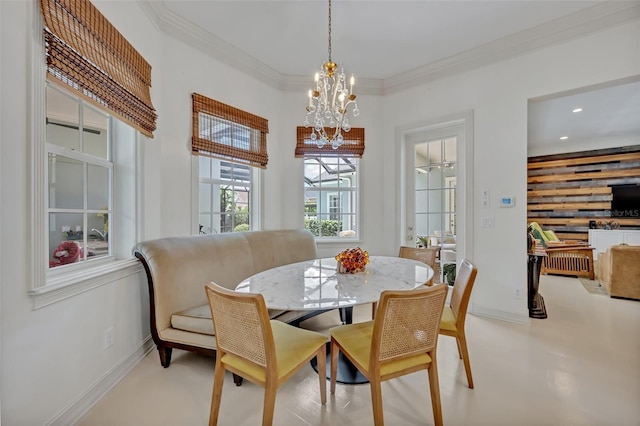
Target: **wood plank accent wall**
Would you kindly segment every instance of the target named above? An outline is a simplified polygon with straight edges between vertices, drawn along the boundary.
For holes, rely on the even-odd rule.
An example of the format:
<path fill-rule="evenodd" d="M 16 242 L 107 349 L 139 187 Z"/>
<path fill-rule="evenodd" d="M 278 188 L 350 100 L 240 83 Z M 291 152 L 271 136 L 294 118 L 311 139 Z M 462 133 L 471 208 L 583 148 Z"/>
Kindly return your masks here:
<path fill-rule="evenodd" d="M 533 157 L 528 157 L 528 222 L 536 221 L 546 230 L 551 228 L 561 239 L 588 240 L 589 221 L 594 220 L 602 224 L 614 220 L 618 222 L 620 229 L 640 229 L 640 218 L 622 218 L 612 217 L 610 212 L 612 196 L 611 186 L 626 184 L 640 184 L 640 144 L 634 146 Z"/>

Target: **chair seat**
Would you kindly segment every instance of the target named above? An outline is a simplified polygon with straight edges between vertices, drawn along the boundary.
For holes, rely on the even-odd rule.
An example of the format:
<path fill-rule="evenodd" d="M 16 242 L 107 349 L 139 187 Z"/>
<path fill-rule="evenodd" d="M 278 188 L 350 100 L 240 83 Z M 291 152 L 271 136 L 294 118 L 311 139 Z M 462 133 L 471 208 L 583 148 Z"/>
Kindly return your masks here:
<path fill-rule="evenodd" d="M 355 362 L 359 364 L 368 372 L 370 365 L 371 345 L 373 333 L 374 321 L 339 326 L 331 329 L 331 333 L 334 339 L 349 353 Z M 381 364 L 380 375 L 385 376 L 391 374 L 419 365 L 427 364 L 431 362 L 431 357 L 424 353 Z"/>
<path fill-rule="evenodd" d="M 444 308 L 442 317 L 440 325 L 440 330 L 445 330 L 454 332 L 457 331 L 456 322 L 456 317 L 451 307 L 446 305 Z"/>
<path fill-rule="evenodd" d="M 270 320 L 274 338 L 278 375 L 279 379 L 285 376 L 298 366 L 301 358 L 311 357 L 317 350 L 319 344 L 326 343 L 327 339 L 325 336 L 305 329 L 298 328 L 276 320 Z M 266 378 L 265 368 L 257 365 L 233 354 L 225 353 L 220 361 L 227 365 L 239 369 L 264 382 Z"/>

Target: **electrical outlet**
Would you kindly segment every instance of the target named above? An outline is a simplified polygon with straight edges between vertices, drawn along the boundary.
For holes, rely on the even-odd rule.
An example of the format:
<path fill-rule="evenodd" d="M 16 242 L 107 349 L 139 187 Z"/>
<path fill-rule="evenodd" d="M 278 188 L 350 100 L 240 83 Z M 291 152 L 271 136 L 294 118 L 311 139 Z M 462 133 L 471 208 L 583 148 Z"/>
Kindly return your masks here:
<path fill-rule="evenodd" d="M 522 299 L 522 294 L 521 289 L 517 288 L 515 289 L 514 290 L 514 297 L 517 299 Z"/>
<path fill-rule="evenodd" d="M 115 328 L 111 327 L 105 331 L 105 334 L 104 349 L 106 349 L 112 346 L 114 342 L 114 329 Z"/>

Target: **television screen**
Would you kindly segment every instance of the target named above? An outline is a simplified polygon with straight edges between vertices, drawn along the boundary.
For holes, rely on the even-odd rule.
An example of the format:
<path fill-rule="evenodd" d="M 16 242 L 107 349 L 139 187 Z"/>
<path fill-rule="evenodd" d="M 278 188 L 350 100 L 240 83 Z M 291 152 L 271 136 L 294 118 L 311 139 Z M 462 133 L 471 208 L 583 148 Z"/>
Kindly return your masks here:
<path fill-rule="evenodd" d="M 640 185 L 620 185 L 618 186 L 612 186 L 612 196 L 613 194 L 611 209 L 612 216 L 619 217 L 640 217 Z"/>

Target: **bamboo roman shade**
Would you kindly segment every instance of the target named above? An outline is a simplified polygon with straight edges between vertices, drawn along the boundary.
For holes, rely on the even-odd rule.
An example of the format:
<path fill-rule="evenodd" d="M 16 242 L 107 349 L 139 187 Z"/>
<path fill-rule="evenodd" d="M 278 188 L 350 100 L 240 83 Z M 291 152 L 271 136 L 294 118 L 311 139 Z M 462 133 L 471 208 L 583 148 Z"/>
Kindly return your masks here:
<path fill-rule="evenodd" d="M 61 82 L 88 101 L 104 109 L 149 137 L 153 137 L 157 116 L 150 97 L 151 67 L 133 47 L 88 0 L 40 0 L 41 10 L 45 26 L 44 33 L 48 71 L 47 78 Z"/>
<path fill-rule="evenodd" d="M 225 159 L 266 169 L 268 159 L 266 137 L 268 130 L 268 120 L 193 92 L 192 99 L 193 104 L 192 109 L 192 151 L 194 155 L 200 155 Z"/>
<path fill-rule="evenodd" d="M 297 142 L 295 150 L 295 157 L 299 158 L 307 156 L 342 157 L 350 157 L 361 158 L 364 152 L 365 147 L 364 128 L 353 128 L 348 132 L 343 132 L 344 139 L 343 144 L 336 149 L 332 148 L 330 143 L 325 145 L 323 148 L 318 148 L 317 142 L 311 139 L 312 127 L 297 127 Z M 333 133 L 326 128 L 327 133 Z"/>

